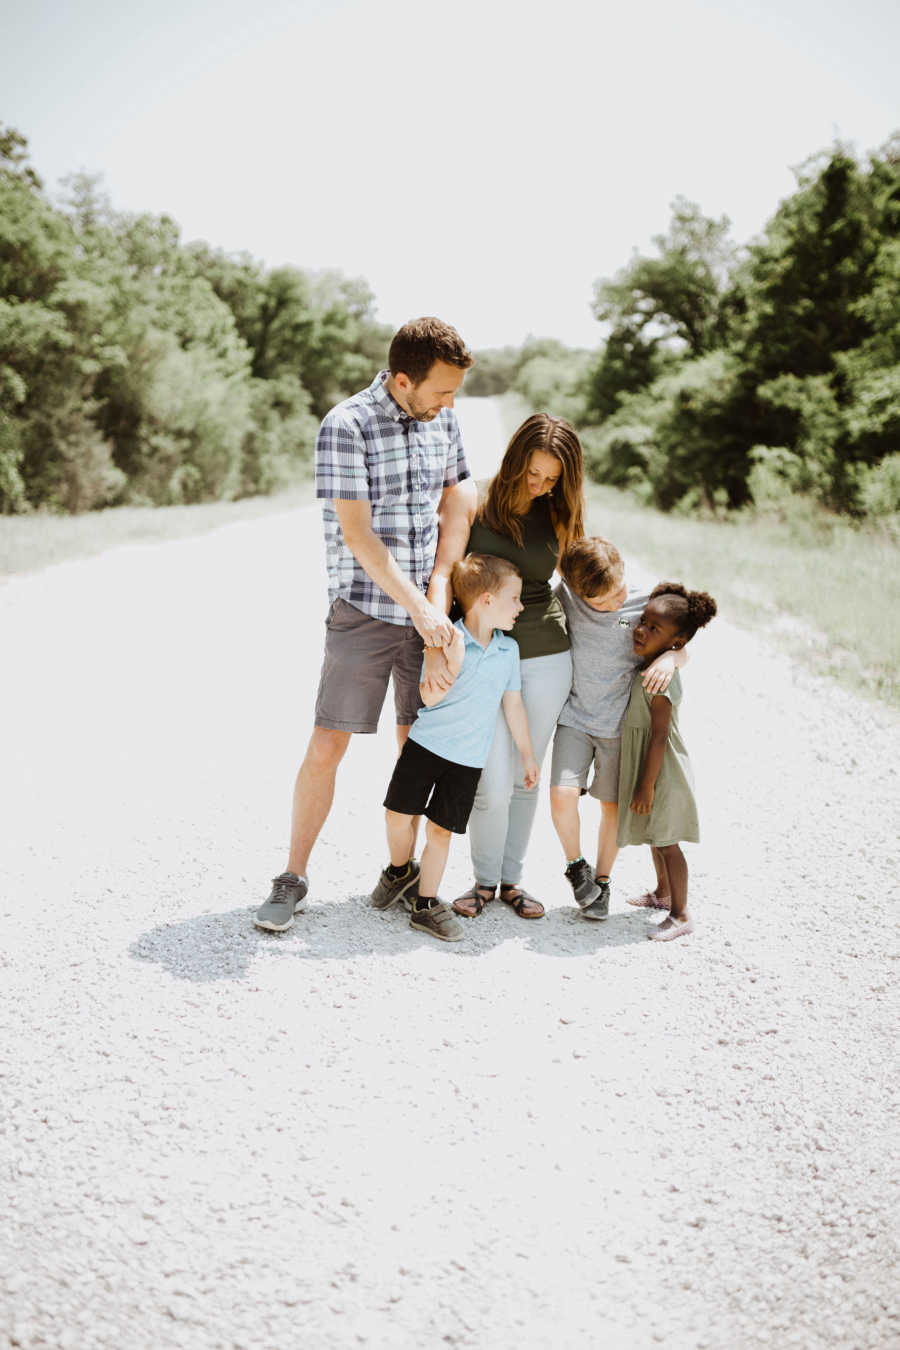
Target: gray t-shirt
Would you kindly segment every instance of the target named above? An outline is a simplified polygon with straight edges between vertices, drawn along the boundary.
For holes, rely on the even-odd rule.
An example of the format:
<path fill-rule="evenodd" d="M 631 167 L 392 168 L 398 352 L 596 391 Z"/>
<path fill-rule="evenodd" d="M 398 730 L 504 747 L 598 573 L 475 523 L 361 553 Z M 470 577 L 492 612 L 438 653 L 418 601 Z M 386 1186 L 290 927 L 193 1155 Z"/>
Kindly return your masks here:
<path fill-rule="evenodd" d="M 630 695 L 632 679 L 640 660 L 633 650 L 632 639 L 633 631 L 649 598 L 648 590 L 629 588 L 622 609 L 609 612 L 596 611 L 571 591 L 563 580 L 556 589 L 566 615 L 573 662 L 573 680 L 571 692 L 559 716 L 559 723 L 598 738 L 609 739 L 620 735 Z"/>

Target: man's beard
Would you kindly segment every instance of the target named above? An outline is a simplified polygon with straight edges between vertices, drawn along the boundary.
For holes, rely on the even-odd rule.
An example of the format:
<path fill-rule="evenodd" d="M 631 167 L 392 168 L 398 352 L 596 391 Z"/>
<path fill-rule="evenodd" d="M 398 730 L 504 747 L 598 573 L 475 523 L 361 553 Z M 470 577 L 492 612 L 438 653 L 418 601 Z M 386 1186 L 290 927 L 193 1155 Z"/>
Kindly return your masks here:
<path fill-rule="evenodd" d="M 419 405 L 411 395 L 408 399 L 408 410 L 415 420 L 428 421 L 434 420 L 441 410 L 433 410 L 425 406 Z"/>

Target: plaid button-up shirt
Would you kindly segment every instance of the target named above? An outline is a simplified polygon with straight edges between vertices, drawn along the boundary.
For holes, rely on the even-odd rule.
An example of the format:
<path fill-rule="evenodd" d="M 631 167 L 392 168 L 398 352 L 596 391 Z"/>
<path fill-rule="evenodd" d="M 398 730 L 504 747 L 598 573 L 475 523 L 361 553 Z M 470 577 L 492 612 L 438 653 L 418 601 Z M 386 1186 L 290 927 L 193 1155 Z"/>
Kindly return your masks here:
<path fill-rule="evenodd" d="M 411 582 L 424 592 L 431 578 L 437 543 L 437 507 L 444 489 L 470 477 L 455 413 L 445 408 L 429 423 L 407 415 L 386 389 L 388 371 L 382 371 L 368 388 L 337 405 L 324 418 L 316 441 L 315 464 L 316 495 L 323 503 L 329 602 L 339 597 L 373 617 L 397 624 L 412 624 L 408 614 L 367 575 L 346 544 L 334 505 L 334 500 L 368 500 L 371 505 L 372 527 Z"/>

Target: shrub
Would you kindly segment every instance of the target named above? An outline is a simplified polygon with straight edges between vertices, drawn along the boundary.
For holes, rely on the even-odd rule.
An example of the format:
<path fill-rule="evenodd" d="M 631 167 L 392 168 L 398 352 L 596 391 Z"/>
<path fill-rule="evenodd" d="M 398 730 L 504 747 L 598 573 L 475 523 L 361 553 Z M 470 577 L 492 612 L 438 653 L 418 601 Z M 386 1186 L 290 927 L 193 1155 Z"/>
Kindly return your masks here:
<path fill-rule="evenodd" d="M 859 500 L 864 511 L 871 516 L 882 518 L 900 513 L 900 451 L 886 456 L 877 466 L 862 470 L 858 487 Z"/>

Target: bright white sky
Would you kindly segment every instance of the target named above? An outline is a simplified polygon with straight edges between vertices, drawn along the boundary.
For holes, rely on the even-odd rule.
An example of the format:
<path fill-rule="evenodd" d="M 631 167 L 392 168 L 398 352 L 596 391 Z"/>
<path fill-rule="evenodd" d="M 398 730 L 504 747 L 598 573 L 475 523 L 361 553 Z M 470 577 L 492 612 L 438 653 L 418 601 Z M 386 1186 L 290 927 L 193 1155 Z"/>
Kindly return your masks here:
<path fill-rule="evenodd" d="M 594 347 L 602 335 L 589 310 L 594 279 L 611 274 L 667 227 L 671 199 L 683 193 L 710 215 L 729 214 L 738 243 L 755 234 L 795 183 L 790 168 L 840 138 L 862 152 L 879 147 L 900 124 L 900 7 L 895 0 L 705 0 L 451 0 L 441 7 L 421 0 L 154 0 L 27 0 L 0 0 L 0 118 L 28 136 L 34 165 L 53 192 L 72 170 L 99 173 L 116 208 L 173 215 L 187 240 L 201 238 L 230 252 L 246 251 L 268 263 L 337 268 L 368 280 L 387 324 L 432 312 L 453 323 L 474 348 L 520 342 L 531 332 Z"/>

